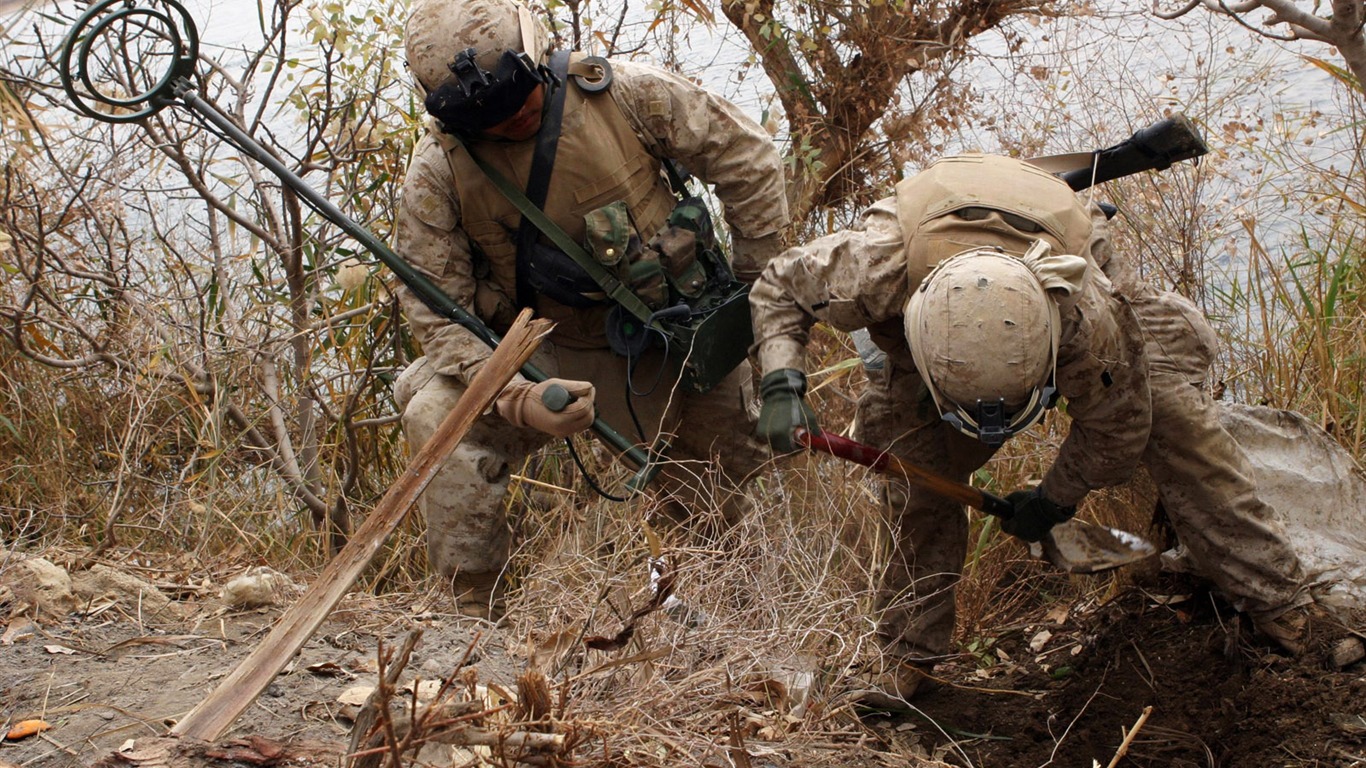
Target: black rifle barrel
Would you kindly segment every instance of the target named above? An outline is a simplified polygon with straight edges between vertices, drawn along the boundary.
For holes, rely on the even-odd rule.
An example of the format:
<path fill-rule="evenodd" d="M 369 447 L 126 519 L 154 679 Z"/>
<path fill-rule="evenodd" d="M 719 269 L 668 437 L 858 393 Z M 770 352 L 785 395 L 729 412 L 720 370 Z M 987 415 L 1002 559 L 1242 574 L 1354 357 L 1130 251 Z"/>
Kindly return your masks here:
<path fill-rule="evenodd" d="M 1147 170 L 1164 170 L 1174 163 L 1199 157 L 1208 152 L 1208 147 L 1193 124 L 1183 114 L 1177 114 L 1136 132 L 1128 139 L 1114 146 L 1093 152 L 1093 165 L 1058 174 L 1073 190 L 1078 191 L 1100 183 Z"/>

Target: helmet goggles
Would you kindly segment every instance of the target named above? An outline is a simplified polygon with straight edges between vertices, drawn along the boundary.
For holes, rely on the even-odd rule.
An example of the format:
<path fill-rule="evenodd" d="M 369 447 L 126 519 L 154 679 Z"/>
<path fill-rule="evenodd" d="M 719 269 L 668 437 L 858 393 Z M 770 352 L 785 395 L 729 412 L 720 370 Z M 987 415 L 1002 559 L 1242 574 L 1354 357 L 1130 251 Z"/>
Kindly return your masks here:
<path fill-rule="evenodd" d="M 449 67 L 453 74 L 426 97 L 424 105 L 428 113 L 438 120 L 447 133 L 469 133 L 487 130 L 515 116 L 536 88 L 549 80 L 548 73 L 534 66 L 528 54 L 506 50 L 501 54 L 491 72 L 478 66 L 475 48 L 468 48 L 457 55 Z"/>

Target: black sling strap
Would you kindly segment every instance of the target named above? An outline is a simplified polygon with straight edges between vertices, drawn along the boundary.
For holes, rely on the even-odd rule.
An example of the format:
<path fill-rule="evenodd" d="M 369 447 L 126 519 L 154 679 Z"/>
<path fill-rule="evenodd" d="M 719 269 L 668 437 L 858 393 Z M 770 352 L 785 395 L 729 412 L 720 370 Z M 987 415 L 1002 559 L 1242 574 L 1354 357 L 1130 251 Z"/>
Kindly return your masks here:
<path fill-rule="evenodd" d="M 560 137 L 566 93 L 569 87 L 568 79 L 569 51 L 557 51 L 552 54 L 549 65 L 554 79 L 554 86 L 544 113 L 526 185 L 525 196 L 536 209 L 543 210 Z M 532 248 L 540 234 L 539 228 L 524 214 L 517 233 L 517 260 L 516 273 L 517 303 L 519 307 L 535 307 L 535 292 L 528 281 L 529 269 L 528 261 Z"/>

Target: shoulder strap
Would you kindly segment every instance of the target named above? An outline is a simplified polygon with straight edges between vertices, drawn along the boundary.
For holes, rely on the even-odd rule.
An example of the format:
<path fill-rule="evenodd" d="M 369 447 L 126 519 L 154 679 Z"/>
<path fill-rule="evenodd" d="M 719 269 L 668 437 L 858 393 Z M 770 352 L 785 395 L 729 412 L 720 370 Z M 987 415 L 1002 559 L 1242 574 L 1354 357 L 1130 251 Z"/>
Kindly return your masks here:
<path fill-rule="evenodd" d="M 566 93 L 569 87 L 568 77 L 569 51 L 556 51 L 551 56 L 549 67 L 553 76 L 550 100 L 545 109 L 526 184 L 526 198 L 530 205 L 539 211 L 543 209 L 550 179 L 554 166 L 561 130 Z M 538 227 L 524 211 L 516 238 L 517 258 L 517 300 L 520 307 L 535 307 L 535 294 L 527 278 L 530 253 L 539 235 Z"/>

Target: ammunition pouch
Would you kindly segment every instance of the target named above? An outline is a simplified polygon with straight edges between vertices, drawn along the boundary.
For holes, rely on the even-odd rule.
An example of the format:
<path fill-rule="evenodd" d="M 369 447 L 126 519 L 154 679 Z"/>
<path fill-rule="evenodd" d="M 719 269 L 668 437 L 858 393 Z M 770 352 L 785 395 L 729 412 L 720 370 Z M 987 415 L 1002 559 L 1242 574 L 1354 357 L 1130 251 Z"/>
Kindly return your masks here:
<path fill-rule="evenodd" d="M 617 202 L 592 211 L 586 216 L 588 249 L 597 261 L 641 300 L 650 313 L 642 318 L 620 303 L 608 315 L 606 333 L 613 351 L 634 358 L 648 349 L 661 346 L 683 365 L 683 382 L 691 391 L 707 392 L 744 360 L 753 337 L 748 303 L 748 285 L 735 281 L 728 261 L 717 243 L 709 213 L 699 197 L 683 199 L 672 211 L 664 227 L 644 245 L 624 203 Z"/>

